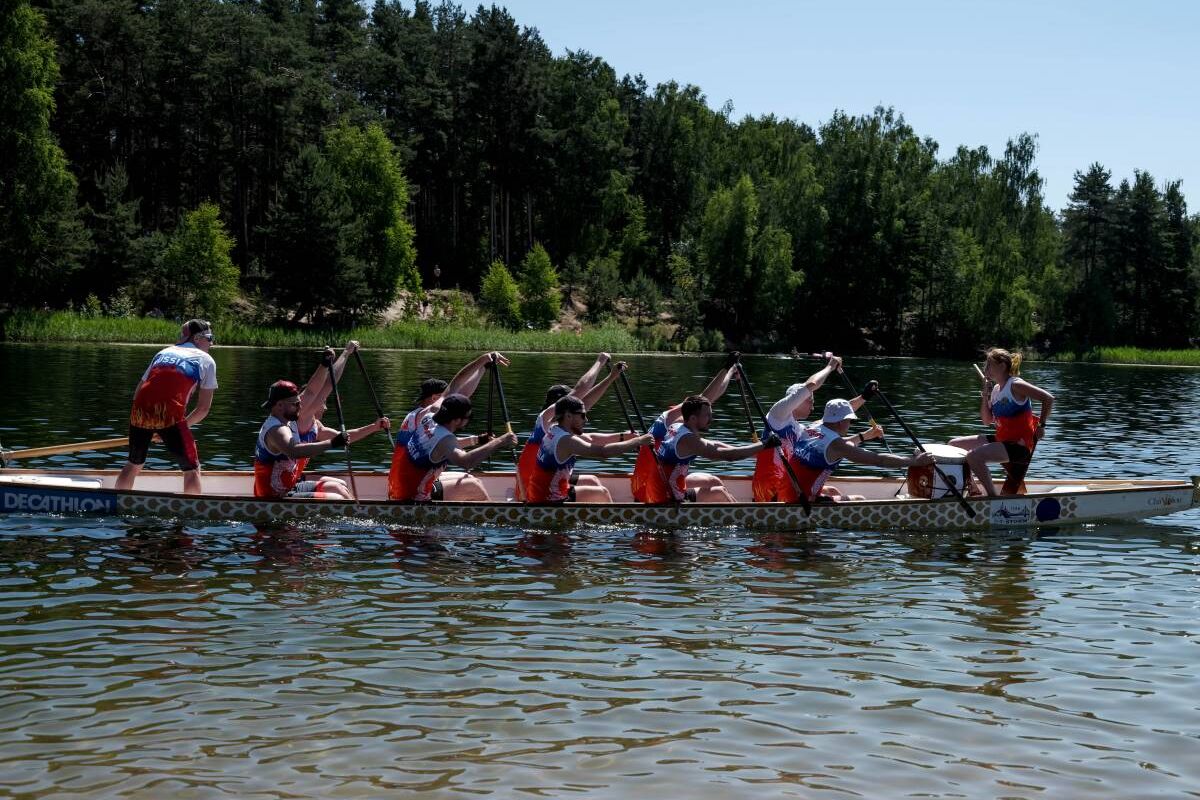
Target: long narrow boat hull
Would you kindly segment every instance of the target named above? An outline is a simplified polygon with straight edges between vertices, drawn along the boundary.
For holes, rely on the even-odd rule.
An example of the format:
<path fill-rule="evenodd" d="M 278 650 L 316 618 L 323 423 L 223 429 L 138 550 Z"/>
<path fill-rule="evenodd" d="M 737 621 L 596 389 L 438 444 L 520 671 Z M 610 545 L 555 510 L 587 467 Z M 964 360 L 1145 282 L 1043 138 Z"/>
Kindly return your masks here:
<path fill-rule="evenodd" d="M 584 525 L 613 525 L 663 529 L 733 527 L 754 530 L 794 530 L 817 528 L 860 530 L 970 530 L 1070 525 L 1107 520 L 1140 519 L 1183 511 L 1200 505 L 1200 480 L 1103 480 L 1029 481 L 1029 495 L 967 501 L 974 515 L 954 498 L 927 500 L 895 495 L 904 488 L 901 480 L 850 477 L 836 482 L 844 493 L 864 495 L 865 500 L 815 505 L 808 515 L 800 505 L 750 502 L 749 478 L 733 476 L 722 478 L 739 503 L 650 506 L 631 501 L 627 475 L 599 475 L 616 500 L 609 504 L 526 505 L 512 500 L 512 473 L 486 473 L 479 476 L 492 498 L 506 498 L 484 502 L 397 503 L 385 500 L 386 474 L 374 472 L 355 475 L 361 498 L 357 503 L 302 499 L 264 500 L 251 497 L 252 476 L 245 472 L 205 472 L 205 495 L 181 495 L 182 478 L 179 472 L 142 473 L 135 491 L 114 490 L 115 470 L 28 470 L 4 469 L 0 471 L 0 509 L 3 513 L 121 515 L 140 515 L 207 520 L 262 522 L 344 517 L 407 526 L 474 524 L 523 528 L 564 529 Z"/>

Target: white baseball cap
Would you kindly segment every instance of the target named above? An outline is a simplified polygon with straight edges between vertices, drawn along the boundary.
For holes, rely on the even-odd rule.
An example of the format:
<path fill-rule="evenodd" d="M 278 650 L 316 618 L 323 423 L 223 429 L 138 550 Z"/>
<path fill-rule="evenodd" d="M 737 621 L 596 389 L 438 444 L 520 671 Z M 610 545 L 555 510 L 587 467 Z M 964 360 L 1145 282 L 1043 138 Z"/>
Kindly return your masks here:
<path fill-rule="evenodd" d="M 856 420 L 858 419 L 851 404 L 848 400 L 840 398 L 829 400 L 825 407 L 822 419 L 823 423 L 837 423 L 847 419 Z"/>

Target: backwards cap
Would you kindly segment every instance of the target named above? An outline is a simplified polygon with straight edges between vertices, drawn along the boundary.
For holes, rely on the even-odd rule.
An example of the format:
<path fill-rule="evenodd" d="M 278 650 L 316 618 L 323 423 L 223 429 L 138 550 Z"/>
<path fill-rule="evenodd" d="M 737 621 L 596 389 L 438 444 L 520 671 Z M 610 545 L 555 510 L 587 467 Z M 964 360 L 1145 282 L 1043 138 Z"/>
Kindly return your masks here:
<path fill-rule="evenodd" d="M 287 380 L 278 380 L 270 386 L 267 400 L 262 405 L 263 408 L 270 408 L 276 403 L 282 400 L 298 396 L 299 390 L 296 384 Z"/>

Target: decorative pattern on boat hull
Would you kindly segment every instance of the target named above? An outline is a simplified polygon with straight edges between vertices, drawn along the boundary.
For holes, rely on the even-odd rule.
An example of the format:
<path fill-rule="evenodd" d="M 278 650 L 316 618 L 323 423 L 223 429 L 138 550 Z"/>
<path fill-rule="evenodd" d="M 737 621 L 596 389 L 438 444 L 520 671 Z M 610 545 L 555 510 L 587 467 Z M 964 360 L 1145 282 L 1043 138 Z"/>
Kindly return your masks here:
<path fill-rule="evenodd" d="M 1098 505 L 1093 509 L 1080 508 L 1110 495 L 1068 495 L 971 501 L 978 514 L 973 520 L 957 501 L 890 501 L 816 506 L 808 517 L 800 506 L 769 504 L 646 506 L 638 504 L 531 506 L 511 504 L 442 503 L 421 505 L 375 502 L 349 503 L 264 501 L 232 498 L 192 498 L 130 494 L 121 496 L 118 505 L 120 513 L 203 519 L 258 521 L 345 517 L 402 525 L 473 524 L 520 528 L 564 529 L 581 525 L 613 525 L 659 528 L 735 527 L 764 530 L 794 530 L 807 528 L 943 530 L 1066 525 L 1094 519 L 1150 516 L 1177 511 L 1194 503 L 1193 492 L 1185 490 L 1145 492 L 1141 502 L 1123 512 Z M 1054 514 L 1045 511 L 1048 499 Z"/>
<path fill-rule="evenodd" d="M 339 517 L 410 526 L 458 524 L 530 528 L 564 529 L 582 525 L 610 525 L 653 528 L 737 528 L 763 530 L 795 530 L 815 527 L 854 530 L 908 529 L 934 531 L 1056 526 L 1108 519 L 1135 519 L 1174 513 L 1200 505 L 1200 478 L 1187 483 L 1162 481 L 1081 483 L 1050 487 L 1038 495 L 970 500 L 974 518 L 953 498 L 934 500 L 888 499 L 816 505 L 809 517 L 799 505 L 741 503 L 704 505 L 652 506 L 630 503 L 527 506 L 513 502 L 408 504 L 371 500 L 358 503 L 309 500 L 263 500 L 237 495 L 188 496 L 162 491 L 121 492 L 100 488 L 98 478 L 80 484 L 61 476 L 28 475 L 21 471 L 3 470 L 0 475 L 0 511 L 18 513 L 154 515 L 162 517 L 259 522 Z"/>

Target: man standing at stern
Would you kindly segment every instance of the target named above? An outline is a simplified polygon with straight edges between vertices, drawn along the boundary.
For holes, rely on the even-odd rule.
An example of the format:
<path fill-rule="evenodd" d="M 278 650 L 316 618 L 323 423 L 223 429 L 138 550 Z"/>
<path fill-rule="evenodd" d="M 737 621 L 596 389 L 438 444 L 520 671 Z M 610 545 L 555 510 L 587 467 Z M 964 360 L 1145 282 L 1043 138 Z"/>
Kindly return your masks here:
<path fill-rule="evenodd" d="M 157 435 L 183 472 L 183 491 L 188 494 L 201 494 L 202 486 L 198 452 L 190 428 L 207 417 L 217 385 L 215 360 L 208 354 L 214 340 L 211 322 L 193 318 L 182 326 L 179 342 L 161 350 L 154 356 L 136 388 L 130 416 L 128 461 L 118 476 L 115 486 L 118 490 L 130 490 L 145 461 L 151 441 Z M 188 414 L 187 405 L 193 393 L 197 396 L 195 408 Z"/>

